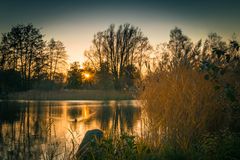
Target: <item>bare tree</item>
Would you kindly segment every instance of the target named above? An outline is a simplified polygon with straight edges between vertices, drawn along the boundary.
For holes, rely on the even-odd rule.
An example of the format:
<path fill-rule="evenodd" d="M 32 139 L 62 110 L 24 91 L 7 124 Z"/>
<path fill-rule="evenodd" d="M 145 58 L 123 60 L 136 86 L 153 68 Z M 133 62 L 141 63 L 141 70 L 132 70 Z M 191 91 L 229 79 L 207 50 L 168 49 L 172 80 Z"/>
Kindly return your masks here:
<path fill-rule="evenodd" d="M 139 54 L 136 54 L 135 60 L 140 73 L 141 74 L 143 74 L 143 69 L 144 65 L 146 67 L 145 63 L 149 62 L 150 58 L 150 53 L 153 52 L 153 48 L 149 43 L 148 38 L 144 37 L 140 40 L 140 42 L 137 48 L 137 53 Z"/>
<path fill-rule="evenodd" d="M 56 41 L 53 39 L 51 39 L 48 44 L 47 53 L 48 51 L 48 70 L 49 78 L 50 80 L 54 80 L 54 78 L 58 75 L 56 74 L 62 73 L 67 70 L 67 56 L 65 48 L 62 42 L 60 41 Z"/>
<path fill-rule="evenodd" d="M 132 65 L 136 65 L 138 60 L 138 64 L 142 65 L 143 56 L 144 52 L 149 46 L 147 37 L 144 37 L 140 29 L 129 24 L 120 25 L 116 31 L 115 29 L 115 25 L 111 24 L 107 30 L 98 33 L 94 36 L 93 45 L 90 50 L 85 52 L 85 55 L 89 60 L 94 65 L 96 69 L 101 69 L 101 64 L 104 64 L 105 68 L 109 68 L 109 72 L 112 74 L 114 83 L 116 89 L 121 89 L 121 80 L 123 77 L 126 70 L 127 66 Z"/>

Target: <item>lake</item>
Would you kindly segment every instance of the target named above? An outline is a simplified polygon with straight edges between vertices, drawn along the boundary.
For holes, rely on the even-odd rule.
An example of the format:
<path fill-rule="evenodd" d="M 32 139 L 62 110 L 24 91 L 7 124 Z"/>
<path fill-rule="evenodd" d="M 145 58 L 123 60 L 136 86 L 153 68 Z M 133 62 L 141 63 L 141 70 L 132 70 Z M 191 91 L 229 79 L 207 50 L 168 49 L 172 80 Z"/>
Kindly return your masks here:
<path fill-rule="evenodd" d="M 60 155 L 65 151 L 76 149 L 80 143 L 87 130 L 93 129 L 97 128 L 103 130 L 105 134 L 129 132 L 128 133 L 137 135 L 141 133 L 141 110 L 138 101 L 0 101 L 0 159 L 30 158 L 28 159 L 43 157 L 49 149 L 59 152 Z"/>

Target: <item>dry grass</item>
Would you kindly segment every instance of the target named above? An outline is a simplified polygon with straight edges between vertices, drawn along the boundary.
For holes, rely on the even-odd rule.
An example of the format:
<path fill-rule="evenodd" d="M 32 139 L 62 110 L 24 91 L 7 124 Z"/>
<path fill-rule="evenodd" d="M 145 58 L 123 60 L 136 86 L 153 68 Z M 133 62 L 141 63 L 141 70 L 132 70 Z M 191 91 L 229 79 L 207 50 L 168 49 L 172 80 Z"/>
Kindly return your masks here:
<path fill-rule="evenodd" d="M 166 141 L 175 146 L 179 146 L 182 150 L 187 150 L 192 143 L 202 135 L 208 132 L 220 129 L 228 120 L 228 113 L 225 107 L 227 106 L 225 99 L 223 98 L 220 90 L 214 90 L 215 83 L 204 79 L 204 74 L 194 70 L 183 67 L 176 67 L 170 71 L 160 71 L 152 76 L 147 82 L 144 90 L 140 97 L 143 99 L 143 111 L 147 118 L 145 121 L 150 134 L 147 135 L 150 142 L 156 146 L 160 145 Z"/>
<path fill-rule="evenodd" d="M 8 95 L 8 99 L 13 100 L 126 100 L 133 99 L 133 97 L 131 93 L 121 91 L 109 90 L 103 91 L 105 90 L 60 90 L 46 91 L 42 91 L 32 90 L 30 91 L 22 92 L 12 93 Z"/>

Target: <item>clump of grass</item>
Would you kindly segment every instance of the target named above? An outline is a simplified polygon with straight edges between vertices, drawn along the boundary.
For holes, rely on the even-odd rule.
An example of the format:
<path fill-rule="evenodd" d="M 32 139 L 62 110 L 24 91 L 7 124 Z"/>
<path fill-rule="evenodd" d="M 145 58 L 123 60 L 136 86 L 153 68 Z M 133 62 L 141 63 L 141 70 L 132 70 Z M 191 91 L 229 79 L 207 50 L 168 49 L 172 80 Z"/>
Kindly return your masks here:
<path fill-rule="evenodd" d="M 60 139 L 61 138 L 57 138 L 57 136 L 55 132 L 52 136 L 50 132 L 51 127 L 54 127 L 54 121 L 52 121 L 46 129 L 47 133 L 50 133 L 48 141 L 44 144 L 42 145 L 41 152 L 41 159 L 46 160 L 75 160 L 77 159 L 75 155 L 79 145 L 79 141 L 78 140 L 80 135 L 77 132 L 75 135 L 71 129 L 68 129 L 70 136 L 69 138 L 65 137 Z"/>
<path fill-rule="evenodd" d="M 162 146 L 166 144 L 179 148 L 185 152 L 204 134 L 224 129 L 229 120 L 229 111 L 227 102 L 222 94 L 221 90 L 216 90 L 214 87 L 216 82 L 205 80 L 204 73 L 202 73 L 184 66 L 179 66 L 166 71 L 161 70 L 151 76 L 147 81 L 145 88 L 141 95 L 141 99 L 143 99 L 143 109 L 146 119 L 145 121 L 149 132 L 146 136 L 151 145 L 156 146 Z"/>
<path fill-rule="evenodd" d="M 119 160 L 132 160 L 155 159 L 159 159 L 157 152 L 156 153 L 143 142 L 145 141 L 140 140 L 140 137 L 138 137 L 125 133 L 119 135 L 115 134 L 110 136 L 105 136 L 103 139 L 94 141 L 90 141 L 87 149 L 84 153 L 84 155 L 78 155 L 77 159 L 79 160 L 84 159 L 93 160 L 97 159 L 98 160 L 112 160 L 110 159 Z"/>

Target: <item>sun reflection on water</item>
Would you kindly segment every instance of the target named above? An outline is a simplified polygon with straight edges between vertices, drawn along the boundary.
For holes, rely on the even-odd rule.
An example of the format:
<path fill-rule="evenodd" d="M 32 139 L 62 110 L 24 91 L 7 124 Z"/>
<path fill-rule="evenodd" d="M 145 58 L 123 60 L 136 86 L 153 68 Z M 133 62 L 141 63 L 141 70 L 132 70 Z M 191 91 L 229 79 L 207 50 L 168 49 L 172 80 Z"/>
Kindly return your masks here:
<path fill-rule="evenodd" d="M 88 102 L 77 102 L 57 101 L 55 102 L 28 102 L 24 103 L 12 102 L 5 102 L 7 103 L 0 102 L 0 144 L 8 143 L 10 139 L 14 141 L 22 142 L 29 141 L 33 144 L 37 142 L 43 144 L 57 138 L 58 139 L 70 146 L 73 139 L 79 144 L 87 130 L 98 128 L 106 132 L 119 131 L 129 132 L 131 133 L 140 134 L 141 130 L 140 111 L 140 107 L 136 106 L 135 102 L 127 101 L 108 101 L 104 102 L 100 101 Z M 7 113 L 3 115 L 2 113 Z"/>

